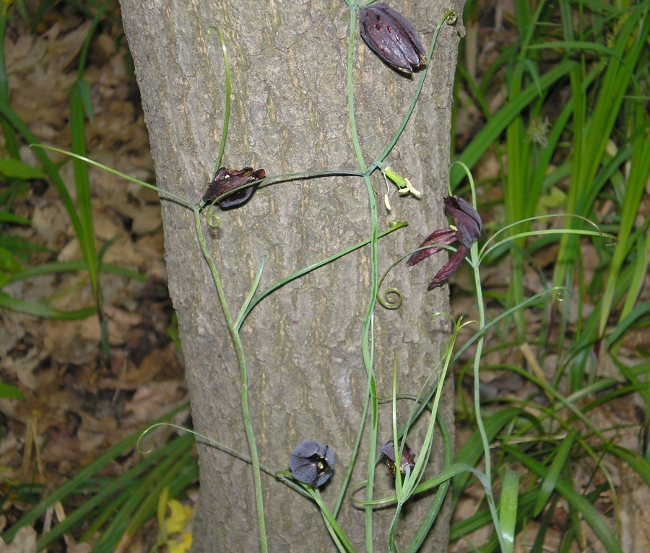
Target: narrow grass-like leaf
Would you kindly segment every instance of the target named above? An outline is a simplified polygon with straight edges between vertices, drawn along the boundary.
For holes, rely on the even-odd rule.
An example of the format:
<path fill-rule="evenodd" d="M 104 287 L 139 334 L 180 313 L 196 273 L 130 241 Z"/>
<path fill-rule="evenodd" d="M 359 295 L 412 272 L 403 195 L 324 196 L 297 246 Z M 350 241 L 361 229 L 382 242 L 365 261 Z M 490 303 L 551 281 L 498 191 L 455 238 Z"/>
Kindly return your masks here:
<path fill-rule="evenodd" d="M 21 237 L 9 235 L 11 236 L 0 236 L 0 247 L 8 250 L 15 254 L 23 254 L 26 252 L 34 251 L 55 253 L 53 251 L 46 247 L 35 244 Z M 28 260 L 30 256 L 26 255 L 22 255 L 21 258 Z"/>
<path fill-rule="evenodd" d="M 650 30 L 648 25 L 638 25 L 647 14 L 647 5 L 643 3 L 633 7 L 616 37 L 614 50 L 625 62 L 621 62 L 615 57 L 609 58 L 602 80 L 594 109 L 586 117 L 586 102 L 581 83 L 581 76 L 579 72 L 572 73 L 572 89 L 575 102 L 580 99 L 575 105 L 574 168 L 567 198 L 567 211 L 581 215 L 587 215 L 593 206 L 585 201 L 593 186 L 615 123 L 619 115 L 620 109 Z M 567 235 L 562 238 L 555 268 L 554 283 L 559 284 L 571 279 L 572 270 L 578 249 L 576 237 Z M 569 227 L 573 226 L 573 221 L 567 221 Z"/>
<path fill-rule="evenodd" d="M 260 301 L 275 291 L 290 282 L 340 258 L 348 254 L 369 244 L 372 239 L 366 239 L 335 254 L 296 272 L 282 279 L 268 288 L 264 290 L 251 301 L 244 312 L 238 318 L 237 328 L 239 329 L 248 315 Z M 381 238 L 395 231 L 408 225 L 408 222 L 399 222 L 391 223 L 391 227 L 377 234 L 377 239 Z"/>
<path fill-rule="evenodd" d="M 5 40 L 7 21 L 7 13 L 11 3 L 6 1 L 0 4 L 0 105 L 9 105 L 9 94 L 8 77 L 6 72 L 5 57 Z M 15 130 L 8 120 L 4 116 L 0 116 L 0 125 L 1 123 L 4 139 L 4 146 L 8 152 L 11 158 L 18 161 L 20 157 L 19 146 Z"/>
<path fill-rule="evenodd" d="M 22 391 L 18 388 L 14 386 L 0 382 L 0 398 L 7 399 L 13 399 L 24 400 L 25 397 Z"/>
<path fill-rule="evenodd" d="M 631 159 L 629 175 L 625 188 L 625 196 L 620 210 L 621 218 L 619 229 L 619 241 L 614 252 L 608 275 L 606 288 L 600 314 L 599 327 L 599 335 L 603 333 L 611 310 L 617 279 L 631 244 L 628 243 L 631 231 L 635 221 L 639 206 L 650 172 L 650 143 L 645 132 L 637 134 Z M 637 125 L 645 127 L 648 117 L 645 112 L 646 107 L 639 101 L 636 106 L 637 114 L 636 121 Z M 621 314 L 621 320 L 628 315 L 629 311 Z"/>
<path fill-rule="evenodd" d="M 8 278 L 8 283 L 48 274 L 58 274 L 86 270 L 87 266 L 83 260 L 46 263 L 13 273 Z M 110 273 L 129 278 L 142 282 L 146 282 L 147 276 L 137 272 L 111 263 L 102 263 L 101 270 L 103 272 Z"/>
<path fill-rule="evenodd" d="M 329 526 L 334 532 L 340 542 L 348 553 L 355 553 L 355 550 L 347 536 L 321 498 L 318 489 L 314 489 L 304 485 L 305 490 L 309 493 L 320 509 Z"/>
<path fill-rule="evenodd" d="M 45 178 L 45 174 L 41 169 L 35 168 L 25 163 L 19 159 L 7 158 L 0 158 L 0 173 L 6 177 L 27 180 L 40 180 Z"/>
<path fill-rule="evenodd" d="M 637 236 L 636 243 L 636 259 L 632 279 L 619 320 L 621 320 L 629 314 L 634 307 L 644 285 L 645 279 L 648 273 L 648 269 L 650 257 L 650 232 L 646 232 L 645 240 L 641 233 Z"/>
<path fill-rule="evenodd" d="M 623 553 L 620 544 L 606 522 L 598 511 L 585 497 L 574 490 L 571 484 L 560 478 L 556 481 L 556 489 L 567 501 L 572 509 L 575 509 L 589 525 L 602 542 L 607 549 L 609 553 Z M 522 453 L 516 448 L 507 445 L 503 445 L 504 450 L 526 466 L 530 470 L 537 474 L 539 477 L 546 478 L 548 474 L 548 470 L 530 456 Z"/>
<path fill-rule="evenodd" d="M 527 46 L 528 50 L 549 49 L 584 50 L 597 52 L 609 56 L 613 57 L 623 64 L 625 63 L 623 58 L 615 51 L 601 44 L 595 42 L 579 41 L 559 41 L 555 42 L 548 42 L 539 44 L 535 44 Z"/>
<path fill-rule="evenodd" d="M 610 444 L 605 448 L 608 453 L 613 454 L 628 464 L 640 475 L 649 487 L 650 485 L 650 464 L 647 460 L 637 453 L 626 448 L 614 444 Z"/>
<path fill-rule="evenodd" d="M 211 29 L 214 29 L 217 33 L 221 44 L 224 62 L 225 80 L 225 104 L 223 125 L 219 151 L 214 170 L 214 174 L 222 165 L 227 138 L 230 114 L 231 100 L 231 80 L 229 60 L 228 54 L 224 38 L 218 27 L 212 25 Z"/>
<path fill-rule="evenodd" d="M 480 433 L 476 429 L 455 456 L 455 463 L 475 467 L 482 456 L 484 452 L 481 443 L 481 438 Z M 484 420 L 485 429 L 487 433 L 489 440 L 492 441 L 504 427 L 523 413 L 523 409 L 514 408 L 506 408 L 498 411 L 488 418 Z M 463 472 L 454 477 L 452 497 L 452 510 L 454 510 L 471 474 L 467 472 Z"/>
<path fill-rule="evenodd" d="M 94 302 L 101 322 L 102 318 L 98 274 L 98 266 L 96 258 L 95 239 L 88 173 L 88 165 L 79 159 L 75 158 L 73 160 L 78 209 L 82 232 L 78 236 L 79 244 L 88 267 L 88 271 L 93 293 Z M 88 87 L 83 85 L 83 81 L 77 80 L 72 87 L 70 105 L 70 126 L 72 151 L 81 157 L 86 155 L 84 120 L 83 90 Z"/>
<path fill-rule="evenodd" d="M 0 307 L 35 316 L 45 318 L 65 320 L 74 320 L 86 318 L 96 313 L 96 307 L 91 307 L 77 310 L 67 311 L 63 311 L 55 309 L 41 303 L 30 302 L 20 299 L 15 298 L 4 292 L 0 292 Z"/>
<path fill-rule="evenodd" d="M 238 329 L 240 329 L 248 308 L 259 286 L 260 281 L 263 273 L 265 262 L 265 258 L 263 258 L 261 262 L 255 279 L 241 307 L 235 324 Z"/>
<path fill-rule="evenodd" d="M 107 500 L 113 495 L 121 492 L 127 499 L 131 491 L 139 485 L 138 477 L 165 458 L 179 452 L 189 451 L 194 443 L 193 435 L 188 434 L 175 438 L 149 456 L 145 457 L 121 476 L 102 486 L 93 496 L 67 515 L 65 519 L 51 529 L 48 533 L 41 537 L 38 544 L 40 548 L 44 548 L 75 528 L 104 505 Z M 102 521 L 115 514 L 111 507 L 107 516 L 97 516 L 96 520 L 101 528 Z M 90 537 L 87 532 L 82 541 Z"/>
<path fill-rule="evenodd" d="M 505 469 L 503 474 L 501 494 L 499 506 L 499 514 L 503 538 L 506 548 L 506 553 L 512 553 L 514 545 L 515 529 L 517 519 L 519 478 L 516 471 L 509 469 Z"/>
<path fill-rule="evenodd" d="M 577 432 L 573 428 L 562 442 L 561 442 L 546 476 L 543 480 L 539 493 L 536 500 L 532 516 L 537 517 L 542 512 L 555 488 L 556 482 L 560 475 L 563 466 L 567 463 Z"/>
<path fill-rule="evenodd" d="M 650 302 L 643 302 L 632 309 L 630 313 L 618 324 L 616 328 L 608 338 L 606 344 L 608 348 L 614 343 L 640 318 L 650 311 Z"/>
<path fill-rule="evenodd" d="M 476 136 L 464 151 L 458 157 L 458 161 L 462 161 L 471 169 L 474 165 L 518 114 L 538 97 L 538 87 L 534 84 L 526 88 L 496 114 Z M 562 78 L 577 65 L 575 61 L 565 60 L 539 78 L 539 86 L 543 92 Z M 460 168 L 454 167 L 451 172 L 450 185 L 453 192 L 466 175 Z"/>
<path fill-rule="evenodd" d="M 56 489 L 26 513 L 8 530 L 2 536 L 6 543 L 11 542 L 20 528 L 31 524 L 45 514 L 46 510 L 56 503 L 85 485 L 92 476 L 108 464 L 134 446 L 142 433 L 138 431 L 114 446 L 101 455 L 91 463 L 77 472 L 72 478 Z M 189 404 L 185 403 L 154 422 L 165 422 L 181 411 L 188 408 Z"/>
<path fill-rule="evenodd" d="M 150 517 L 154 513 L 158 498 L 165 487 L 169 487 L 170 483 L 178 474 L 178 469 L 188 465 L 191 459 L 189 450 L 181 456 L 183 463 L 180 467 L 176 466 L 179 459 L 177 455 L 170 455 L 164 458 L 150 473 L 145 476 L 138 486 L 134 487 L 127 500 L 114 515 L 93 548 L 93 553 L 110 553 L 115 551 L 117 545 L 123 538 L 126 544 L 129 540 L 128 529 L 138 511 L 139 507 L 148 503 L 152 507 Z"/>
<path fill-rule="evenodd" d="M 35 140 L 30 144 L 36 153 L 42 150 L 50 150 L 79 160 L 102 169 L 108 172 L 145 187 L 156 191 L 164 197 L 171 199 L 184 206 L 190 209 L 194 209 L 194 204 L 172 193 L 166 191 L 155 186 L 120 172 L 107 166 L 81 155 L 54 147 L 41 144 L 38 144 Z M 40 152 L 39 158 L 48 160 L 49 164 L 54 167 L 47 156 Z M 61 186 L 65 187 L 61 180 Z M 0 103 L 0 112 L 2 107 Z"/>
<path fill-rule="evenodd" d="M 428 535 L 441 509 L 448 490 L 451 483 L 451 479 L 447 479 L 439 485 L 438 489 L 430 507 L 412 542 L 409 546 L 406 553 L 416 553 L 421 547 Z M 437 417 L 437 421 L 440 426 L 444 447 L 445 456 L 444 463 L 444 470 L 448 470 L 452 463 L 452 450 L 450 437 L 442 416 L 438 412 Z"/>
<path fill-rule="evenodd" d="M 10 213 L 6 211 L 0 211 L 0 223 L 4 223 L 24 225 L 32 225 L 32 221 L 23 217 Z"/>

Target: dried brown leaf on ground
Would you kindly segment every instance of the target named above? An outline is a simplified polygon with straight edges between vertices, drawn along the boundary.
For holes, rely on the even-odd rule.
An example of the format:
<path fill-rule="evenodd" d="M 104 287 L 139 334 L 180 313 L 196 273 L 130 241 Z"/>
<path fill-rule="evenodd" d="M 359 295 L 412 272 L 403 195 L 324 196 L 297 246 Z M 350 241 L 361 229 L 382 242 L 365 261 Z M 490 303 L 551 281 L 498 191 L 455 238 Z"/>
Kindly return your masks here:
<path fill-rule="evenodd" d="M 112 241 L 102 260 L 144 274 L 146 283 L 105 272 L 99 275 L 111 353 L 108 362 L 102 359 L 99 324 L 96 316 L 76 321 L 48 320 L 8 311 L 0 313 L 0 380 L 21 388 L 27 400 L 0 400 L 0 420 L 6 431 L 0 443 L 0 465 L 7 467 L 1 478 L 19 480 L 21 466 L 34 466 L 34 448 L 28 458 L 24 446 L 29 421 L 33 420 L 48 491 L 70 478 L 107 449 L 187 399 L 182 360 L 167 334 L 173 309 L 167 293 L 159 199 L 156 193 L 96 168 L 89 168 L 97 252 L 108 241 Z M 64 3 L 49 12 L 35 35 L 17 17 L 9 24 L 5 46 L 11 106 L 40 142 L 70 150 L 69 114 L 70 86 L 75 82 L 79 53 L 91 24 Z M 95 124 L 85 123 L 88 157 L 146 182 L 156 182 L 136 83 L 128 68 L 127 53 L 117 15 L 110 24 L 100 25 L 93 41 L 84 79 L 89 83 Z M 33 182 L 14 203 L 13 212 L 34 221 L 31 227 L 10 227 L 10 232 L 52 251 L 33 253 L 27 267 L 55 261 L 81 260 L 83 256 L 59 195 L 45 182 Z M 93 306 L 92 290 L 85 271 L 35 277 L 9 284 L 2 291 L 29 301 L 41 301 L 65 311 Z M 128 454 L 108 465 L 100 475 L 109 478 L 121 474 L 143 457 L 134 447 Z M 54 160 L 64 162 L 60 171 L 71 195 L 76 196 L 71 162 L 57 154 L 49 154 Z M 169 429 L 152 432 L 147 441 L 159 448 L 170 436 Z M 23 160 L 38 167 L 36 155 L 23 144 L 20 150 Z M 10 524 L 29 505 L 11 505 Z M 141 549 L 148 550 L 155 539 L 155 528 Z M 70 545 L 69 550 L 88 550 L 87 544 Z M 190 424 L 187 412 L 177 423 Z M 29 547 L 10 551 L 34 551 L 35 545 Z M 21 547 L 18 538 L 11 547 Z"/>

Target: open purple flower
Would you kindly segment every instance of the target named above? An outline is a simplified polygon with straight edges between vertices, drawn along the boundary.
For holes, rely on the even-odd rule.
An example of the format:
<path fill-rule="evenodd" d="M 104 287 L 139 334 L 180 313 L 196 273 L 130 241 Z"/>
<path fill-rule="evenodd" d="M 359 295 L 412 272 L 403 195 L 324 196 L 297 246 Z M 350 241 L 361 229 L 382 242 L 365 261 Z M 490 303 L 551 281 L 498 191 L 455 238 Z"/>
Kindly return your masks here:
<path fill-rule="evenodd" d="M 482 229 L 482 221 L 480 216 L 473 206 L 463 199 L 457 196 L 448 196 L 443 199 L 445 213 L 453 218 L 454 225 L 449 228 L 436 230 L 427 237 L 420 247 L 432 245 L 431 248 L 416 251 L 407 261 L 407 266 L 412 266 L 441 250 L 443 246 L 451 245 L 455 241 L 461 242 L 457 250 L 437 274 L 429 285 L 428 290 L 434 289 L 442 285 L 461 265 L 467 255 L 473 243 L 480 237 Z"/>
<path fill-rule="evenodd" d="M 293 451 L 289 463 L 290 471 L 295 479 L 306 484 L 311 487 L 318 487 L 325 483 L 331 476 L 334 469 L 334 453 L 332 449 L 322 443 L 311 440 L 305 440 L 298 445 Z"/>
<path fill-rule="evenodd" d="M 380 448 L 380 452 L 386 457 L 385 462 L 389 469 L 390 476 L 394 478 L 396 475 L 397 465 L 395 459 L 395 453 L 394 442 L 391 440 L 385 444 Z M 409 474 L 415 468 L 415 454 L 406 442 L 402 452 L 399 469 L 402 474 L 405 474 L 408 469 Z M 400 447 L 402 445 L 400 441 Z"/>

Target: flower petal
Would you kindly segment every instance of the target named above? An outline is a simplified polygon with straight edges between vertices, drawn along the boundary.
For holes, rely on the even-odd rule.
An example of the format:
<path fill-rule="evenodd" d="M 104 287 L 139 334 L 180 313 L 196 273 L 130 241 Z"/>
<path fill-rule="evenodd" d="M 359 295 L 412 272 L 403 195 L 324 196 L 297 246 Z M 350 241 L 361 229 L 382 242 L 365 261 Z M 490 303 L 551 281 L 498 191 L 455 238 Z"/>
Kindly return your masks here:
<path fill-rule="evenodd" d="M 436 230 L 432 233 L 420 244 L 419 248 L 429 245 L 435 244 L 436 246 L 422 250 L 418 250 L 411 255 L 407 262 L 407 266 L 412 266 L 441 250 L 441 246 L 449 245 L 457 240 L 456 231 L 450 228 Z"/>
<path fill-rule="evenodd" d="M 312 487 L 318 487 L 325 483 L 330 477 L 334 469 L 334 451 L 326 445 L 312 440 L 305 440 L 298 445 L 293 451 L 289 463 L 291 473 L 295 479 Z"/>
<path fill-rule="evenodd" d="M 386 4 L 380 2 L 363 7 L 359 11 L 360 33 L 363 39 L 374 52 L 385 62 L 408 73 L 423 65 L 426 59 L 426 52 L 416 31 L 404 16 Z"/>
<path fill-rule="evenodd" d="M 453 255 L 435 276 L 433 280 L 428 286 L 428 290 L 432 290 L 444 284 L 457 269 L 461 266 L 463 261 L 469 252 L 469 249 L 463 244 L 461 244 Z"/>
<path fill-rule="evenodd" d="M 480 237 L 482 229 L 482 221 L 480 216 L 473 206 L 459 196 L 448 196 L 443 199 L 444 203 L 444 211 L 453 218 L 455 226 L 457 227 L 457 238 L 466 248 L 471 248 L 472 244 Z"/>

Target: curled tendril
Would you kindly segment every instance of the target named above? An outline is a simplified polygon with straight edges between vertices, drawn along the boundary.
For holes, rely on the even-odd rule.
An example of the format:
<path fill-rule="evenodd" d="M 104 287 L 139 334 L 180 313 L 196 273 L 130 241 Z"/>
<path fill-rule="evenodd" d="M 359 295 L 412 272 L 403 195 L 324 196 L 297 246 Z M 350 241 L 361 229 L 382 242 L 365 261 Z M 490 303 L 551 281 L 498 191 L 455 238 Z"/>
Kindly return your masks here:
<path fill-rule="evenodd" d="M 221 224 L 221 220 L 219 216 L 213 213 L 209 213 L 206 215 L 206 219 L 209 226 L 213 228 L 219 228 Z"/>
<path fill-rule="evenodd" d="M 571 291 L 567 288 L 563 287 L 559 287 L 556 291 L 556 300 L 559 302 L 563 302 L 569 300 L 571 296 Z"/>
<path fill-rule="evenodd" d="M 408 254 L 401 257 L 391 264 L 391 265 L 381 277 L 378 281 L 377 288 L 377 300 L 385 309 L 396 309 L 400 307 L 403 297 L 402 292 L 395 288 L 388 288 L 382 299 L 380 291 L 385 278 L 396 265 L 408 256 Z"/>
<path fill-rule="evenodd" d="M 384 294 L 383 299 L 380 293 L 378 293 L 377 298 L 378 302 L 386 309 L 398 309 L 402 303 L 403 295 L 399 289 L 395 288 L 388 288 Z"/>
<path fill-rule="evenodd" d="M 447 25 L 448 25 L 452 26 L 456 24 L 459 15 L 457 11 L 454 10 L 447 16 L 446 21 Z"/>

